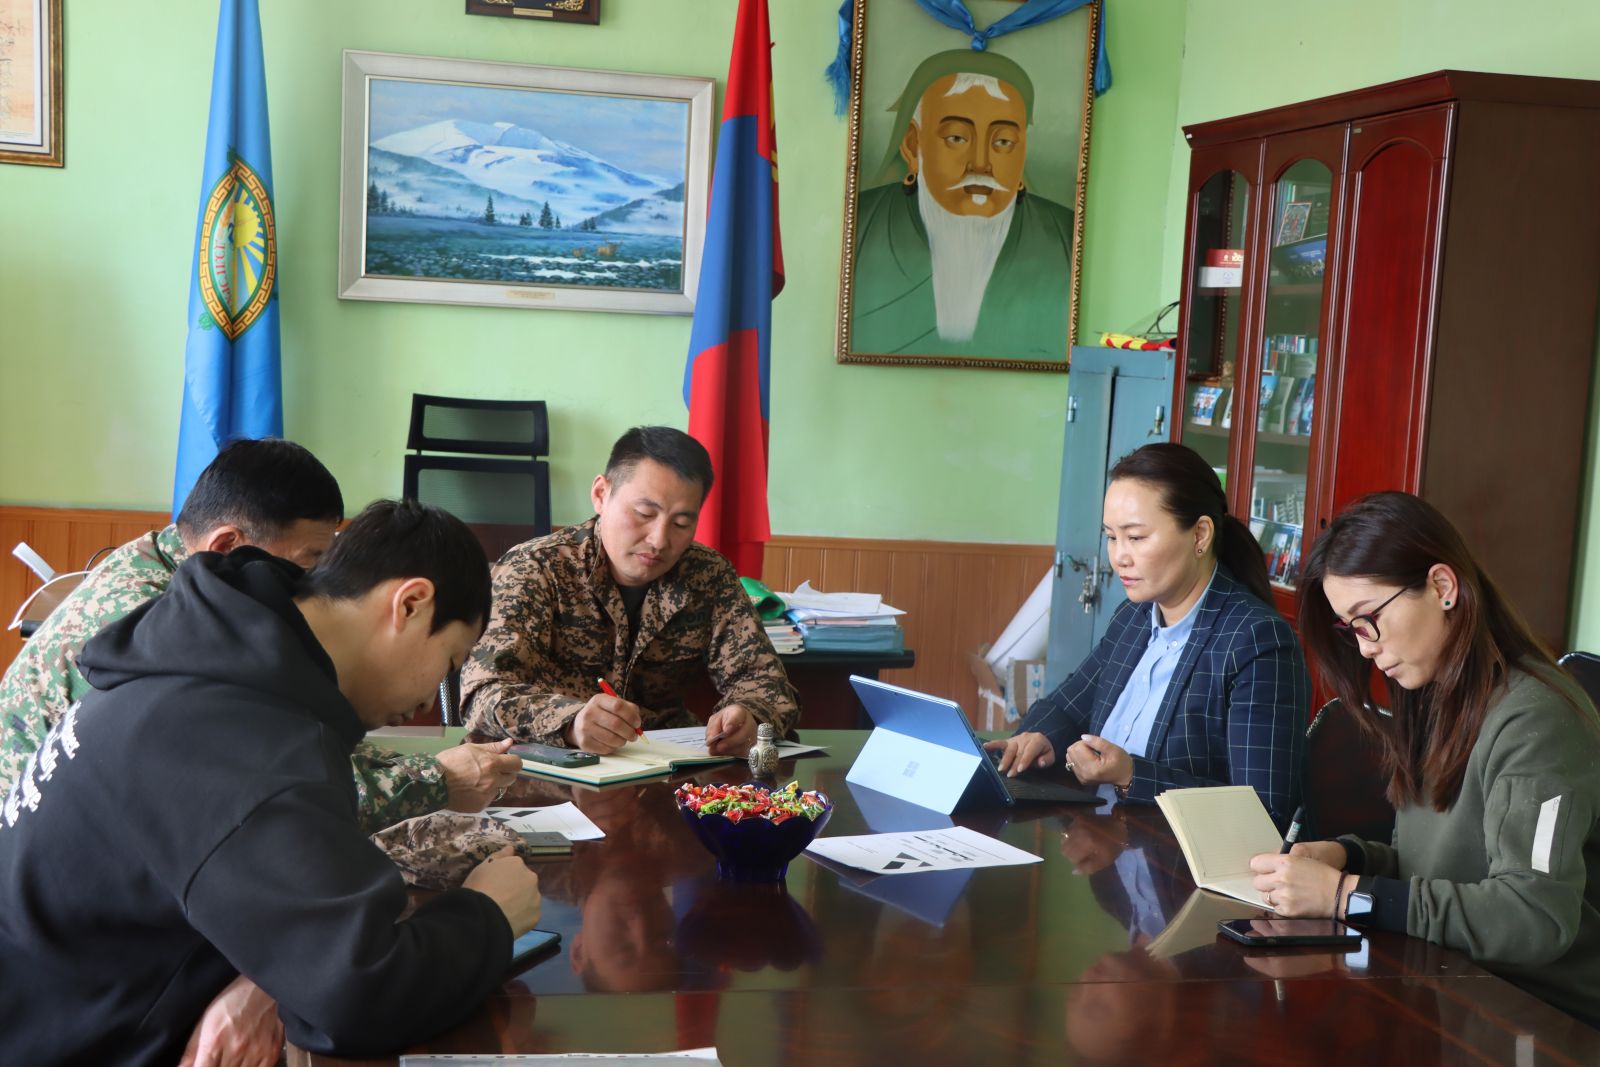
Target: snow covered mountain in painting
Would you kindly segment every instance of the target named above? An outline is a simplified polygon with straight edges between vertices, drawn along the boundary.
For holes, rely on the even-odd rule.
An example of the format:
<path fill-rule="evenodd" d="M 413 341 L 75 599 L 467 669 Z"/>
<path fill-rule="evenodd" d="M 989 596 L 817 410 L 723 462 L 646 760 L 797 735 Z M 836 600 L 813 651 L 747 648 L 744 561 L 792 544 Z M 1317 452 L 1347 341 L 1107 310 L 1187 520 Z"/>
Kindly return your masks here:
<path fill-rule="evenodd" d="M 537 218 L 545 203 L 569 230 L 590 217 L 606 215 L 603 228 L 616 232 L 679 233 L 682 227 L 681 183 L 621 168 L 585 150 L 508 122 L 484 123 L 458 119 L 440 121 L 389 135 L 371 143 L 368 178 L 388 194 L 390 203 L 398 209 L 442 217 L 482 215 L 488 193 L 494 193 L 496 215 L 503 217 L 530 211 Z M 673 191 L 679 189 L 676 200 L 654 195 Z M 637 201 L 649 206 L 635 210 L 631 210 Z"/>

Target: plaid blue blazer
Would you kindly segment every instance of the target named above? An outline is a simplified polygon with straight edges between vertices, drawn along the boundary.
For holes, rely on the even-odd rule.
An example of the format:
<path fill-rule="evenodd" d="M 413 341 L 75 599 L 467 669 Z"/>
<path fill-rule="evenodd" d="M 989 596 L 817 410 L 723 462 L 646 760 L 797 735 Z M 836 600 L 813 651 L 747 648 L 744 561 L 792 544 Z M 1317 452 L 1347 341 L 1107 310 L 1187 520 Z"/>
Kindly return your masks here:
<path fill-rule="evenodd" d="M 1166 788 L 1237 784 L 1252 785 L 1279 826 L 1286 826 L 1300 798 L 1299 768 L 1312 697 L 1306 664 L 1293 631 L 1272 607 L 1262 603 L 1220 566 L 1209 590 L 1196 609 L 1199 613 L 1162 700 L 1150 735 L 1149 758 L 1136 756 L 1128 798 L 1149 801 Z M 1117 609 L 1103 639 L 1069 678 L 1032 706 L 1017 731 L 1043 732 L 1059 756 L 1084 733 L 1099 735 L 1150 640 L 1154 604 L 1129 602 Z"/>

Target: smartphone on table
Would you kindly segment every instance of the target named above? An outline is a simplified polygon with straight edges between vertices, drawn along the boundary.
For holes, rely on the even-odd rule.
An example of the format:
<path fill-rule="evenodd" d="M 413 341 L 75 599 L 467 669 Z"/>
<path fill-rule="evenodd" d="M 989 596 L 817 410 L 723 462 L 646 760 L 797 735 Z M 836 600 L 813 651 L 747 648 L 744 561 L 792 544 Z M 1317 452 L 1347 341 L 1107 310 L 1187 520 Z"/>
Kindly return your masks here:
<path fill-rule="evenodd" d="M 520 973 L 537 963 L 555 954 L 559 947 L 561 936 L 557 932 L 534 929 L 522 935 L 515 940 L 512 947 L 512 957 L 505 974 L 509 977 Z"/>
<path fill-rule="evenodd" d="M 1249 946 L 1339 946 L 1354 948 L 1360 945 L 1363 936 L 1360 931 L 1333 919 L 1256 918 L 1248 919 L 1221 920 L 1217 923 L 1220 932 L 1233 940 Z"/>
<path fill-rule="evenodd" d="M 598 763 L 599 757 L 595 754 L 579 750 L 532 743 L 519 743 L 510 747 L 509 752 L 523 760 L 525 764 L 529 762 L 567 768 L 590 766 Z"/>

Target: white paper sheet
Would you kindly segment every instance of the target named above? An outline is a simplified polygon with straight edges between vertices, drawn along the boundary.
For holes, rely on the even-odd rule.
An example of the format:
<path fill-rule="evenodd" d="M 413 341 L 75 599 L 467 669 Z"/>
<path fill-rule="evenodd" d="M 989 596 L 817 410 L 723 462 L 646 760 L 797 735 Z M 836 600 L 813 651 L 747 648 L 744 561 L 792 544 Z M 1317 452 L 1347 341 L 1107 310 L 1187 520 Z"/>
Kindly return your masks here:
<path fill-rule="evenodd" d="M 679 745 L 694 750 L 697 755 L 710 755 L 709 749 L 705 742 L 705 727 L 692 727 L 657 729 L 645 731 L 646 738 L 653 741 Z M 780 759 L 812 752 L 827 752 L 825 746 L 809 745 L 779 739 L 776 743 Z"/>
<path fill-rule="evenodd" d="M 967 828 L 958 826 L 944 829 L 884 834 L 818 838 L 805 851 L 854 868 L 878 874 L 898 874 L 1036 863 L 1043 860 L 1039 857 Z"/>
<path fill-rule="evenodd" d="M 721 1066 L 715 1047 L 661 1053 L 628 1053 L 616 1054 L 594 1053 L 538 1054 L 445 1054 L 400 1056 L 400 1067 L 490 1067 L 510 1063 L 555 1063 L 572 1061 L 605 1062 L 617 1067 L 631 1067 L 663 1061 Z"/>
<path fill-rule="evenodd" d="M 604 839 L 605 833 L 594 823 L 571 801 L 559 805 L 540 807 L 488 807 L 484 814 L 499 821 L 515 832 L 560 832 L 571 841 Z"/>

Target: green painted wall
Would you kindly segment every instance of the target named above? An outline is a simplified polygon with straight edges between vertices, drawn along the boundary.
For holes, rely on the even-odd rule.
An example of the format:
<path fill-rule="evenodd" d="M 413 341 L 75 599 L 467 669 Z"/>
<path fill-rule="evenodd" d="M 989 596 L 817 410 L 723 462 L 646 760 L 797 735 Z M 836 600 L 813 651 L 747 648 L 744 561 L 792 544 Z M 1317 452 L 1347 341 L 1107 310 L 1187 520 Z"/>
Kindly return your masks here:
<path fill-rule="evenodd" d="M 1312 3 L 1308 0 L 1189 0 L 1177 112 L 1178 126 L 1261 109 L 1446 68 L 1600 80 L 1600 5 L 1590 0 L 1531 0 L 1511 6 L 1489 0 L 1360 0 Z M 1590 418 L 1589 483 L 1579 544 L 1579 589 L 1573 621 L 1574 647 L 1600 648 L 1600 532 L 1594 512 L 1600 481 L 1600 378 L 1598 374 Z M 1174 130 L 1165 216 L 1162 291 L 1175 300 L 1180 286 L 1184 197 L 1188 155 L 1180 130 Z M 1506 337 L 1515 335 L 1515 309 L 1507 308 Z M 1112 2 L 1113 16 L 1124 6 Z"/>
<path fill-rule="evenodd" d="M 336 297 L 341 48 L 724 78 L 737 0 L 606 0 L 601 27 L 522 24 L 461 14 L 460 0 L 268 0 L 262 4 L 280 244 L 286 430 L 330 464 L 352 504 L 398 491 L 410 393 L 543 397 L 551 404 L 556 521 L 587 515 L 587 486 L 613 437 L 635 422 L 686 423 L 679 395 L 689 319 L 339 301 Z M 188 278 L 215 29 L 216 0 L 173 0 L 159 4 L 67 3 L 66 170 L 0 166 L 0 502 L 164 508 L 169 496 L 180 392 Z M 820 74 L 835 52 L 836 0 L 773 0 L 774 66 L 788 286 L 775 304 L 771 508 L 775 531 L 792 534 L 1036 542 L 1053 540 L 1066 378 L 1060 375 L 840 366 L 833 359 L 846 130 Z M 1160 206 L 1165 203 L 1184 19 L 1181 0 L 1141 0 L 1115 15 L 1112 43 L 1118 83 L 1096 115 L 1083 319 L 1085 331 L 1127 327 L 1154 308 L 1161 281 Z"/>
<path fill-rule="evenodd" d="M 637 421 L 685 422 L 678 396 L 688 319 L 345 302 L 336 293 L 339 50 L 351 48 L 717 77 L 725 74 L 736 0 L 607 0 L 601 27 L 520 25 L 463 15 L 453 0 L 271 0 L 263 5 L 280 227 L 287 431 L 328 460 L 353 503 L 396 492 L 410 392 L 543 397 L 552 403 L 556 520 L 582 518 L 591 473 L 614 435 Z M 215 24 L 214 0 L 176 0 L 158 5 L 67 4 L 67 169 L 0 166 L 0 503 L 164 508 L 170 483 L 180 389 L 186 293 Z M 787 534 L 1041 542 L 1053 539 L 1065 377 L 1033 374 L 840 366 L 832 361 L 846 131 L 819 76 L 835 47 L 833 0 L 772 0 L 787 288 L 774 307 L 773 528 Z M 1112 0 L 1110 28 L 1116 85 L 1095 110 L 1082 331 L 1133 328 L 1178 291 L 1186 152 L 1177 126 L 1445 67 L 1600 78 L 1600 7 L 1589 0 L 1531 0 L 1511 10 L 1490 0 Z M 1582 574 L 1600 584 L 1600 543 L 1590 490 L 1582 543 Z M 1579 602 L 1577 643 L 1600 648 L 1600 590 Z"/>

